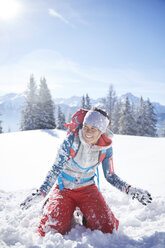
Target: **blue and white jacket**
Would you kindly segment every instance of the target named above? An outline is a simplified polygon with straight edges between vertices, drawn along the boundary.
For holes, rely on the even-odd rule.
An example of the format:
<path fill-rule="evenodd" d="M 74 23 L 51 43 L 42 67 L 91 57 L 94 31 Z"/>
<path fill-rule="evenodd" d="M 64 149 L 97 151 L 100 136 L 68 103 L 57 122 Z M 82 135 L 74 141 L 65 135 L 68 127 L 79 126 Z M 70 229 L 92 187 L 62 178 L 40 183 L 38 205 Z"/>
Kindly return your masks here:
<path fill-rule="evenodd" d="M 98 145 L 89 145 L 83 140 L 81 128 L 79 131 L 79 135 L 77 136 L 71 133 L 67 136 L 60 148 L 56 159 L 50 171 L 49 171 L 43 184 L 41 185 L 40 190 L 46 196 L 55 183 L 57 179 L 61 190 L 64 186 L 64 188 L 74 189 L 93 184 L 94 182 L 94 178 L 96 174 L 96 170 L 101 162 L 105 178 L 108 182 L 125 193 L 129 185 L 125 182 L 120 179 L 114 172 L 112 154 L 112 142 L 108 134 L 108 129 L 106 134 L 101 135 L 99 140 Z"/>

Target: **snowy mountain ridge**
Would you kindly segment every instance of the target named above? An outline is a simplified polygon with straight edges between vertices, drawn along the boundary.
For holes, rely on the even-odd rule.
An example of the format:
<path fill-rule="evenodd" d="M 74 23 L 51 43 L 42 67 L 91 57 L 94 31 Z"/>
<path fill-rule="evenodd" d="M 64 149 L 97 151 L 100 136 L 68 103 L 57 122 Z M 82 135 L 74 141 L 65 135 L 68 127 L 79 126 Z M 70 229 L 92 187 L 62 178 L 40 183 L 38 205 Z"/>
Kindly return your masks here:
<path fill-rule="evenodd" d="M 0 96 L 0 111 L 3 129 L 4 132 L 7 132 L 9 128 L 12 131 L 18 131 L 19 129 L 21 110 L 23 106 L 24 100 L 24 93 L 19 94 L 15 93 L 11 93 Z M 69 98 L 54 98 L 53 100 L 55 104 L 55 106 L 60 105 L 61 109 L 65 115 L 66 117 L 66 121 L 69 114 L 73 114 L 81 105 L 81 101 L 82 97 L 78 96 L 73 96 Z M 153 103 L 156 112 L 158 117 L 159 126 L 161 126 L 163 122 L 165 119 L 165 106 L 158 103 Z M 121 100 L 126 99 L 124 98 L 129 97 L 129 100 L 135 105 L 137 105 L 140 99 L 132 94 L 133 93 L 128 93 L 121 96 Z M 99 99 L 91 99 L 91 102 L 92 106 L 96 106 L 98 107 L 102 106 L 102 98 L 97 98 Z"/>
<path fill-rule="evenodd" d="M 120 99 L 123 100 L 127 97 L 128 97 L 130 102 L 134 105 L 135 105 L 135 106 L 139 104 L 140 98 L 135 96 L 131 93 L 129 93 L 131 92 L 127 93 L 121 96 Z M 165 106 L 160 104 L 161 103 L 156 102 L 152 102 L 153 105 L 155 109 L 156 113 L 160 114 L 161 113 L 165 113 Z M 145 98 L 144 101 L 146 101 Z"/>

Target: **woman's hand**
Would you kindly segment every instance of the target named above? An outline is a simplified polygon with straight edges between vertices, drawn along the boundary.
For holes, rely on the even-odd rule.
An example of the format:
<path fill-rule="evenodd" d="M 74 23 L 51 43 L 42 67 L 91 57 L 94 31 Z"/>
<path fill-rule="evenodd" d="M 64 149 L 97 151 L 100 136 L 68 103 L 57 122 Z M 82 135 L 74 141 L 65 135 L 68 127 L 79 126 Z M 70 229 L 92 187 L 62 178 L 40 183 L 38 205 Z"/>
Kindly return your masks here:
<path fill-rule="evenodd" d="M 23 209 L 28 209 L 33 203 L 37 203 L 41 201 L 43 198 L 44 197 L 41 191 L 37 190 L 34 192 L 24 200 L 24 202 L 20 204 L 20 207 Z"/>
<path fill-rule="evenodd" d="M 136 199 L 141 203 L 144 205 L 148 205 L 146 204 L 151 203 L 152 199 L 151 195 L 148 191 L 137 188 L 131 187 L 131 185 L 128 189 L 127 193 L 133 198 L 131 199 Z"/>

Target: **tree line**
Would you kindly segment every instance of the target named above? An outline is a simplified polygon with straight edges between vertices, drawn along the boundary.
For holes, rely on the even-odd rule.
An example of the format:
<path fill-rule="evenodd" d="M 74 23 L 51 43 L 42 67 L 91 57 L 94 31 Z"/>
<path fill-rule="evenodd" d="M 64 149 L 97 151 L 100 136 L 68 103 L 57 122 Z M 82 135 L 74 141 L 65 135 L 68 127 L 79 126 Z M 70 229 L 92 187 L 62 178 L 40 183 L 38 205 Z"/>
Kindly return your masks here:
<path fill-rule="evenodd" d="M 152 104 L 149 99 L 145 102 L 141 96 L 140 100 L 139 105 L 135 106 L 130 101 L 128 97 L 122 101 L 121 99 L 117 97 L 116 93 L 113 87 L 113 85 L 110 85 L 108 93 L 106 97 L 102 98 L 102 105 L 101 107 L 108 112 L 110 118 L 110 122 L 111 130 L 116 134 L 143 136 L 156 137 L 157 135 L 157 127 L 156 129 L 157 120 L 153 105 Z M 90 109 L 91 108 L 90 99 L 87 93 L 86 97 L 82 96 L 82 102 L 81 107 L 86 107 L 84 108 Z M 162 136 L 165 136 L 165 127 L 162 131 Z"/>
<path fill-rule="evenodd" d="M 140 101 L 137 106 L 134 106 L 130 101 L 128 97 L 126 97 L 126 99 L 122 101 L 122 100 L 117 98 L 115 90 L 113 89 L 113 85 L 109 86 L 109 90 L 106 98 L 103 98 L 103 105 L 110 117 L 111 123 L 111 127 L 112 131 L 116 134 L 123 134 L 141 136 L 147 136 L 156 137 L 157 135 L 157 127 L 156 129 L 157 120 L 153 105 L 152 104 L 149 99 L 145 102 L 141 96 Z"/>
<path fill-rule="evenodd" d="M 145 102 L 141 96 L 139 104 L 135 107 L 130 101 L 128 97 L 123 101 L 117 96 L 112 84 L 110 86 L 106 97 L 102 98 L 102 102 L 100 108 L 107 111 L 110 117 L 111 126 L 111 130 L 116 134 L 118 134 L 144 136 L 157 137 L 157 130 L 156 128 L 157 120 L 153 105 L 152 104 L 149 99 Z M 64 129 L 64 123 L 66 123 L 66 118 L 59 105 L 58 106 L 56 111 L 57 113 L 55 119 L 55 106 L 49 89 L 46 81 L 45 77 L 41 78 L 39 86 L 38 88 L 33 75 L 31 75 L 30 78 L 25 95 L 24 105 L 21 113 L 20 130 L 24 131 L 25 130 L 48 129 Z M 84 96 L 83 94 L 80 105 L 81 108 L 90 109 L 92 108 L 91 100 L 88 94 Z M 165 136 L 165 123 L 162 130 L 162 136 Z M 2 133 L 2 126 L 0 120 L 0 133 Z M 71 113 L 70 115 L 67 121 L 70 121 L 71 117 Z"/>

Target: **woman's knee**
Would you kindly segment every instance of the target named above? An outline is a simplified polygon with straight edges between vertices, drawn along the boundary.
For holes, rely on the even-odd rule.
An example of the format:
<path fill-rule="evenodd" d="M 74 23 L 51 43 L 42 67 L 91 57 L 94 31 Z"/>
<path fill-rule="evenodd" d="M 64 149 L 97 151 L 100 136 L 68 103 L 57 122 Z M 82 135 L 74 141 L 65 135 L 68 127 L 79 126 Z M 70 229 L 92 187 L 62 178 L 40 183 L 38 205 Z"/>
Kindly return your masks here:
<path fill-rule="evenodd" d="M 66 205 L 61 199 L 57 200 L 59 199 L 53 201 L 49 200 L 49 201 L 46 206 L 45 206 L 43 215 L 40 222 L 38 229 L 38 230 L 42 237 L 43 236 L 49 231 L 53 229 L 62 234 L 65 234 L 69 228 L 70 224 L 73 214 L 74 210 L 74 206 L 72 204 L 68 204 Z"/>

